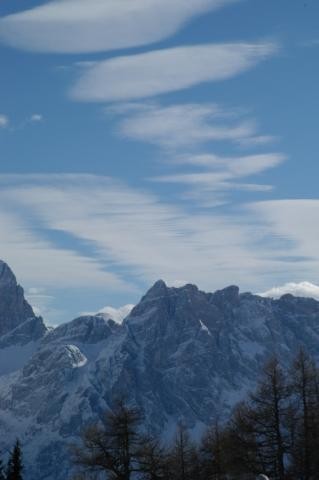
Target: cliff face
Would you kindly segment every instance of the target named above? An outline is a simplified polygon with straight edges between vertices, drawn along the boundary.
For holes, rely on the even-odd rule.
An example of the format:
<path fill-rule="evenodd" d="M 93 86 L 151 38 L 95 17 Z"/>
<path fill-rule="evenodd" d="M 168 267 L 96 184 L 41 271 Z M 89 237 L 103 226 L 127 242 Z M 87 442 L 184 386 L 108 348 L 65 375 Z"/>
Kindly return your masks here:
<path fill-rule="evenodd" d="M 32 344 L 34 348 L 12 375 L 0 375 L 0 422 L 3 433 L 0 449 L 12 444 L 18 434 L 24 445 L 27 479 L 63 480 L 69 471 L 67 443 L 72 442 L 86 423 L 98 418 L 105 410 L 112 407 L 114 399 L 124 395 L 130 403 L 138 406 L 144 413 L 147 426 L 159 433 L 169 435 L 178 421 L 183 420 L 195 434 L 217 417 L 226 416 L 232 406 L 254 387 L 263 363 L 271 354 L 276 353 L 284 362 L 288 362 L 302 344 L 315 357 L 319 358 L 319 301 L 286 295 L 277 301 L 245 293 L 240 295 L 238 287 L 232 286 L 213 293 L 201 292 L 194 284 L 178 288 L 168 288 L 163 281 L 157 281 L 120 325 L 102 315 L 80 317 L 49 332 L 39 333 L 39 323 L 35 320 L 24 323 L 24 332 L 38 331 L 29 343 L 20 343 L 19 351 Z M 0 355 L 10 336 L 16 337 L 18 330 L 0 338 Z"/>
<path fill-rule="evenodd" d="M 21 324 L 28 319 L 35 316 L 31 307 L 24 298 L 24 292 L 22 287 L 18 285 L 15 276 L 7 264 L 0 260 L 0 336 L 1 336 L 9 332 Z"/>

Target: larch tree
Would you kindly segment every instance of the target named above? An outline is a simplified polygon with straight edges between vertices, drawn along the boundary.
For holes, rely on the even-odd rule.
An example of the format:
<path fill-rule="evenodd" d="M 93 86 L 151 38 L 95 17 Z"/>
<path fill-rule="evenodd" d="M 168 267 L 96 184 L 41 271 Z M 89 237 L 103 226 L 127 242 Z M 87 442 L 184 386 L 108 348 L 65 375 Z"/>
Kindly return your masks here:
<path fill-rule="evenodd" d="M 317 453 L 319 446 L 319 400 L 318 377 L 318 371 L 312 359 L 307 354 L 301 348 L 291 368 L 289 376 L 290 380 L 291 393 L 293 397 L 295 407 L 294 411 L 291 455 L 292 457 L 292 474 L 302 480 L 309 480 L 315 478 L 318 473 L 319 462 Z"/>
<path fill-rule="evenodd" d="M 126 407 L 123 401 L 119 401 L 116 405 L 113 411 L 107 413 L 104 417 L 102 422 L 94 424 L 86 428 L 83 432 L 81 445 L 73 447 L 73 461 L 85 471 L 94 472 L 104 472 L 107 478 L 117 480 L 130 480 L 133 472 L 138 471 L 138 460 L 140 445 L 140 438 L 139 429 L 141 418 L 138 409 Z"/>

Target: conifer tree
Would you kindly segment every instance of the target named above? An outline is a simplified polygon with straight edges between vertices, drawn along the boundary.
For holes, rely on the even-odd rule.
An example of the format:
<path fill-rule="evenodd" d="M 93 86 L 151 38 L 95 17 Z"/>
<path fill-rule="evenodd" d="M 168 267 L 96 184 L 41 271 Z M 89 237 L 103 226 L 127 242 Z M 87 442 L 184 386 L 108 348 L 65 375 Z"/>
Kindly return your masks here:
<path fill-rule="evenodd" d="M 178 427 L 174 444 L 170 453 L 168 461 L 169 463 L 168 467 L 170 478 L 177 480 L 193 480 L 193 478 L 198 478 L 197 472 L 198 462 L 197 453 L 195 447 L 191 441 L 187 428 L 182 423 Z"/>
<path fill-rule="evenodd" d="M 252 472 L 256 474 L 262 472 L 268 475 L 274 480 L 286 480 L 286 461 L 289 445 L 286 424 L 287 417 L 290 406 L 290 395 L 287 387 L 285 375 L 275 357 L 266 364 L 260 381 L 254 393 L 252 393 L 246 402 L 242 402 L 235 410 L 230 422 L 229 431 L 229 441 L 228 454 L 231 460 L 227 468 L 234 468 L 234 474 L 247 475 Z"/>
<path fill-rule="evenodd" d="M 254 411 L 248 401 L 243 401 L 238 404 L 234 410 L 226 429 L 223 433 L 224 437 L 224 449 L 226 473 L 239 478 L 246 478 L 247 475 L 254 475 L 254 479 L 258 472 L 267 471 L 262 454 L 261 456 L 256 431 L 256 426 L 254 420 Z"/>
<path fill-rule="evenodd" d="M 6 480 L 23 480 L 22 473 L 23 467 L 21 446 L 19 441 L 18 438 L 10 455 L 10 456 L 7 467 Z"/>
<path fill-rule="evenodd" d="M 85 429 L 82 435 L 82 445 L 73 448 L 73 457 L 74 462 L 88 472 L 104 472 L 107 478 L 114 480 L 130 480 L 133 472 L 138 469 L 138 456 L 140 444 L 140 436 L 138 430 L 141 420 L 139 412 L 134 408 L 126 407 L 123 401 L 118 401 L 113 411 L 107 413 L 104 418 L 102 424 L 98 423 L 92 425 Z"/>
<path fill-rule="evenodd" d="M 202 440 L 200 447 L 200 462 L 201 478 L 213 480 L 221 480 L 225 479 L 226 466 L 225 463 L 225 437 L 221 428 L 216 421 L 215 424 L 208 429 Z"/>
<path fill-rule="evenodd" d="M 303 480 L 309 480 L 315 477 L 318 471 L 317 453 L 319 445 L 319 424 L 318 371 L 313 361 L 301 348 L 292 366 L 289 377 L 291 378 L 290 384 L 295 406 L 293 418 L 292 449 L 291 447 L 292 465 L 291 469 L 293 475 Z"/>
<path fill-rule="evenodd" d="M 275 480 L 285 480 L 285 456 L 288 450 L 285 422 L 289 405 L 289 393 L 286 382 L 284 373 L 279 364 L 278 359 L 274 358 L 269 361 L 264 370 L 262 379 L 255 393 L 251 395 L 252 419 L 257 440 L 259 453 L 266 465 L 269 475 Z"/>
<path fill-rule="evenodd" d="M 145 435 L 141 440 L 141 445 L 138 454 L 138 463 L 139 479 L 144 480 L 167 480 L 166 463 L 166 453 L 159 440 L 159 439 L 151 435 Z"/>

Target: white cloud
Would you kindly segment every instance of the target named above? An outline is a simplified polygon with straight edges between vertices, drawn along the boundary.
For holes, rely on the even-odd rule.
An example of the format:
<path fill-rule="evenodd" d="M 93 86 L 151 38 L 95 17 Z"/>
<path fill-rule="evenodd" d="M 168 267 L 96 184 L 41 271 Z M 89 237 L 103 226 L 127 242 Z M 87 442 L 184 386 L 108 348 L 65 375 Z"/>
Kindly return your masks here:
<path fill-rule="evenodd" d="M 104 307 L 97 312 L 82 312 L 81 315 L 95 315 L 102 314 L 105 318 L 109 319 L 110 318 L 116 322 L 117 323 L 121 324 L 126 317 L 130 314 L 135 305 L 131 304 L 128 304 L 121 307 L 117 308 L 116 308 L 109 306 Z"/>
<path fill-rule="evenodd" d="M 225 162 L 230 173 L 235 177 L 243 177 L 258 174 L 270 168 L 274 168 L 280 164 L 284 161 L 286 157 L 284 155 L 276 153 L 270 153 L 264 154 L 253 155 L 242 157 L 236 158 L 232 158 Z"/>
<path fill-rule="evenodd" d="M 319 300 L 319 286 L 309 282 L 305 281 L 298 283 L 290 282 L 278 287 L 274 287 L 270 289 L 265 292 L 258 294 L 265 297 L 279 298 L 283 295 L 287 294 L 291 294 L 298 297 L 308 297 L 313 298 Z"/>
<path fill-rule="evenodd" d="M 154 103 L 129 103 L 106 108 L 106 113 L 114 113 L 120 116 L 117 131 L 121 136 L 135 140 L 151 143 L 163 149 L 171 165 L 181 166 L 186 165 L 196 167 L 196 172 L 184 172 L 158 176 L 150 180 L 159 182 L 178 183 L 191 187 L 191 192 L 181 194 L 183 198 L 200 201 L 201 205 L 211 206 L 212 202 L 210 192 L 239 190 L 254 191 L 271 191 L 272 186 L 253 183 L 247 184 L 236 181 L 245 177 L 259 174 L 268 169 L 276 167 L 285 160 L 285 155 L 278 153 L 269 153 L 227 157 L 201 152 L 205 149 L 211 148 L 211 144 L 217 142 L 229 142 L 241 145 L 242 140 L 249 138 L 259 138 L 256 122 L 242 117 L 242 113 L 237 111 L 229 111 L 215 104 L 183 104 L 164 106 Z M 215 204 L 218 199 L 214 198 L 213 203 Z"/>
<path fill-rule="evenodd" d="M 122 105 L 123 112 L 127 115 L 119 122 L 118 133 L 128 138 L 151 143 L 163 148 L 178 149 L 201 145 L 213 141 L 230 141 L 237 142 L 244 138 L 255 136 L 257 128 L 255 122 L 250 120 L 238 120 L 235 114 L 226 111 L 217 105 L 213 104 L 185 104 L 171 105 L 166 107 L 155 104 L 146 104 L 139 106 L 129 105 L 126 111 Z"/>
<path fill-rule="evenodd" d="M 41 123 L 42 122 L 44 118 L 42 114 L 38 113 L 33 113 L 33 114 L 25 118 L 21 123 L 15 124 L 10 123 L 10 131 L 13 132 L 20 130 L 25 128 L 31 124 Z M 0 129 L 5 128 L 9 126 L 10 121 L 8 116 L 3 114 L 0 114 Z"/>
<path fill-rule="evenodd" d="M 244 157 L 232 158 L 204 155 L 186 158 L 186 162 L 199 166 L 204 166 L 210 170 L 198 172 L 163 175 L 151 179 L 152 181 L 168 183 L 178 183 L 191 187 L 192 196 L 186 195 L 186 198 L 194 199 L 194 193 L 197 194 L 197 201 L 209 207 L 211 206 L 209 201 L 210 193 L 220 191 L 224 192 L 238 190 L 260 192 L 266 192 L 272 190 L 272 186 L 252 183 L 244 183 L 236 181 L 244 177 L 259 174 L 268 169 L 276 166 L 286 159 L 283 155 L 274 153 L 254 155 Z"/>
<path fill-rule="evenodd" d="M 203 172 L 177 174 L 155 177 L 153 180 L 157 181 L 178 183 L 201 184 L 219 185 L 234 179 L 259 174 L 268 169 L 276 167 L 285 160 L 285 156 L 278 153 L 271 153 L 267 154 L 259 154 L 242 157 L 222 157 L 214 155 L 198 155 L 193 158 L 192 157 L 186 158 L 186 162 L 198 166 L 203 166 L 210 169 Z"/>
<path fill-rule="evenodd" d="M 97 313 L 101 313 L 112 318 L 115 322 L 120 323 L 122 323 L 124 319 L 128 316 L 134 307 L 134 305 L 132 304 L 128 304 L 121 307 L 117 308 L 116 308 L 109 306 L 103 308 Z"/>
<path fill-rule="evenodd" d="M 201 192 L 206 191 L 220 191 L 234 190 L 259 191 L 266 192 L 273 189 L 272 185 L 267 185 L 248 183 L 249 184 L 241 183 L 237 183 L 230 181 L 237 177 L 227 172 L 215 173 L 217 172 L 202 172 L 198 173 L 176 174 L 155 177 L 150 179 L 152 181 L 164 183 L 179 183 L 195 187 L 197 189 L 199 188 Z"/>
<path fill-rule="evenodd" d="M 239 177 L 257 174 L 262 172 L 267 169 L 276 167 L 286 159 L 285 155 L 277 153 L 268 153 L 266 154 L 258 154 L 235 157 L 227 157 L 211 154 L 197 154 L 185 156 L 182 156 L 176 160 L 182 164 L 186 164 L 213 169 L 220 169 L 222 170 L 226 169 L 235 176 L 239 176 Z"/>
<path fill-rule="evenodd" d="M 253 139 L 259 137 L 257 125 L 254 120 L 243 118 L 236 112 L 231 112 L 215 104 L 186 103 L 164 106 L 154 103 L 136 104 L 124 104 L 106 109 L 106 113 L 114 113 L 120 116 L 119 124 L 117 129 L 118 133 L 124 137 L 153 144 L 167 150 L 183 151 L 183 149 L 201 146 L 210 142 L 234 142 L 240 145 L 246 139 Z M 187 158 L 192 156 L 179 153 L 180 164 L 184 157 L 187 164 Z M 212 154 L 209 161 L 214 161 Z M 259 157 L 258 162 L 262 161 L 262 157 Z M 247 161 L 244 156 L 242 161 Z M 194 158 L 199 157 L 194 154 Z M 258 161 L 256 157 L 254 163 Z"/>
<path fill-rule="evenodd" d="M 291 278 L 307 278 L 314 284 L 319 265 L 319 256 L 317 247 L 319 200 L 287 202 L 262 202 L 222 213 L 218 208 L 206 214 L 198 211 L 189 210 L 161 201 L 156 196 L 130 188 L 111 179 L 86 175 L 38 175 L 18 176 L 2 176 L 2 187 L 0 191 L 0 207 L 2 228 L 0 235 L 0 249 L 21 278 L 28 278 L 28 285 L 65 286 L 103 285 L 122 292 L 127 287 L 113 271 L 119 270 L 124 277 L 129 277 L 135 283 L 147 285 L 161 277 L 170 285 L 177 279 L 183 279 L 187 282 L 195 283 L 209 291 L 231 283 L 237 283 L 243 288 L 264 291 L 276 280 L 279 284 L 286 283 Z M 78 242 L 86 245 L 86 257 L 78 252 L 58 248 L 39 236 L 38 224 L 49 239 L 51 232 L 71 235 Z M 24 223 L 9 220 L 5 216 L 12 210 L 23 211 Z M 108 271 L 101 270 L 100 265 L 106 265 Z"/>
<path fill-rule="evenodd" d="M 42 5 L 0 19 L 0 40 L 12 46 L 26 50 L 45 52 L 75 53 L 104 51 L 138 46 L 159 41 L 173 34 L 194 16 L 219 8 L 235 1 L 232 0 L 179 0 L 55 0 Z"/>
<path fill-rule="evenodd" d="M 219 212 L 206 214 L 191 212 L 159 200 L 156 196 L 131 189 L 110 179 L 85 175 L 34 176 L 2 176 L 4 184 L 0 192 L 0 205 L 26 210 L 25 218 L 32 218 L 32 227 L 40 224 L 49 236 L 51 231 L 67 234 L 91 247 L 94 258 L 98 258 L 102 264 L 120 268 L 123 275 L 148 284 L 162 277 L 170 284 L 179 277 L 197 283 L 204 288 L 213 289 L 225 284 L 237 282 L 247 287 L 251 285 L 263 285 L 262 280 L 274 269 L 278 262 L 274 265 L 259 247 L 253 245 L 256 239 L 260 242 L 260 231 L 248 214 L 223 215 Z M 52 275 L 57 284 L 66 282 L 70 285 L 74 277 L 75 284 L 107 282 L 105 275 L 96 271 L 96 260 L 90 262 L 80 258 L 73 252 L 67 252 L 45 248 L 43 253 L 39 244 L 31 237 L 29 246 L 20 240 L 13 250 L 9 238 L 17 238 L 11 232 L 4 246 L 7 252 L 11 252 L 13 266 L 19 263 L 19 270 L 31 277 L 33 284 L 52 283 Z M 116 279 L 108 279 L 113 287 Z M 39 269 L 32 268 L 32 264 L 39 264 Z"/>
<path fill-rule="evenodd" d="M 282 247 L 277 252 L 278 255 L 284 255 L 295 256 L 297 260 L 307 258 L 312 261 L 314 266 L 318 260 L 317 251 L 317 240 L 319 237 L 319 199 L 286 199 L 284 200 L 276 200 L 254 203 L 249 207 L 253 212 L 262 217 L 268 226 L 274 240 L 280 239 Z"/>
<path fill-rule="evenodd" d="M 230 44 L 212 44 L 187 46 L 158 50 L 136 55 L 124 56 L 98 62 L 84 71 L 72 89 L 71 95 L 75 100 L 90 101 L 120 101 L 149 97 L 192 87 L 204 82 L 219 81 L 233 77 L 251 68 L 277 51 L 277 46 L 272 43 L 234 43 Z"/>
<path fill-rule="evenodd" d="M 2 114 L 0 114 L 0 129 L 3 128 L 7 127 L 9 123 L 9 119 L 6 115 Z"/>
<path fill-rule="evenodd" d="M 30 119 L 29 119 L 31 123 L 39 123 L 43 121 L 43 115 L 38 113 L 35 113 L 31 115 Z"/>
<path fill-rule="evenodd" d="M 37 316 L 41 316 L 47 318 L 47 315 L 51 313 L 50 311 L 52 307 L 52 303 L 54 302 L 54 297 L 47 294 L 45 289 L 41 288 L 31 287 L 25 293 L 25 297 L 32 307 L 34 312 Z"/>
<path fill-rule="evenodd" d="M 9 264 L 22 284 L 27 286 L 37 284 L 52 288 L 82 288 L 96 286 L 108 288 L 114 290 L 130 290 L 130 286 L 123 281 L 114 274 L 103 270 L 102 265 L 93 258 L 79 254 L 74 251 L 56 247 L 37 232 L 27 221 L 30 211 L 25 214 L 12 213 L 9 205 L 1 202 L 0 209 L 0 246 L 1 258 Z M 35 296 L 39 298 L 40 293 L 31 291 L 29 293 L 30 298 Z"/>

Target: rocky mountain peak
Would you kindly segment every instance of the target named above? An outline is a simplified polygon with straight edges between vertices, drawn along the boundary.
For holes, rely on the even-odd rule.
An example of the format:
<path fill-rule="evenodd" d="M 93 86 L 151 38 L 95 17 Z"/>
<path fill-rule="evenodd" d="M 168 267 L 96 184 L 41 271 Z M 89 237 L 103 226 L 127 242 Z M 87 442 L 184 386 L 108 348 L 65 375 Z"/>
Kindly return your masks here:
<path fill-rule="evenodd" d="M 7 287 L 13 287 L 17 285 L 16 277 L 10 268 L 4 261 L 0 260 L 0 289 Z"/>
<path fill-rule="evenodd" d="M 23 323 L 27 320 L 35 316 L 32 308 L 25 299 L 23 288 L 17 284 L 16 278 L 13 272 L 5 262 L 0 261 L 0 336 L 7 334 Z"/>
<path fill-rule="evenodd" d="M 160 279 L 161 280 L 156 281 L 153 286 L 149 289 L 143 298 L 142 301 L 146 299 L 148 300 L 167 295 L 168 291 L 168 287 L 164 281 Z"/>
<path fill-rule="evenodd" d="M 239 302 L 239 287 L 234 285 L 231 285 L 221 290 L 217 290 L 213 295 L 214 303 L 219 304 L 223 304 L 227 303 L 231 304 L 235 304 Z"/>
<path fill-rule="evenodd" d="M 167 286 L 163 280 L 158 280 L 146 293 L 142 298 L 138 304 L 133 308 L 130 314 L 127 318 L 139 317 L 155 308 L 159 309 L 163 308 L 167 304 L 170 290 Z M 124 322 L 126 324 L 126 318 Z"/>

